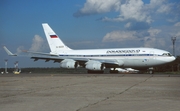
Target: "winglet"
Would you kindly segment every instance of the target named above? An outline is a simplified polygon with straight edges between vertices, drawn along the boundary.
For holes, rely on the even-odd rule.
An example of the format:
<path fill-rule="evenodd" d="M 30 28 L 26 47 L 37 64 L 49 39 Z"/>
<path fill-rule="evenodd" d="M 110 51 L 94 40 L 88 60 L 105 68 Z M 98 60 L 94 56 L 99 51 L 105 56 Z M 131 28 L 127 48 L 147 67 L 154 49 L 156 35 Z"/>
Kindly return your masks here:
<path fill-rule="evenodd" d="M 4 45 L 3 47 L 4 49 L 9 56 L 16 56 L 18 55 L 14 54 L 8 50 Z"/>

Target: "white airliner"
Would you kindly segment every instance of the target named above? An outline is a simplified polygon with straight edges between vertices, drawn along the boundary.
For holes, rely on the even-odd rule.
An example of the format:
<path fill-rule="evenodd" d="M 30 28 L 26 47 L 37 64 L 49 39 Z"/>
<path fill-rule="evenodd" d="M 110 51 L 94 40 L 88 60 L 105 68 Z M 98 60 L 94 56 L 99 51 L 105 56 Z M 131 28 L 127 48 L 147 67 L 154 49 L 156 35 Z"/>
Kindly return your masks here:
<path fill-rule="evenodd" d="M 42 25 L 49 45 L 51 52 L 49 53 L 45 53 L 37 52 L 25 51 L 28 53 L 32 53 L 37 55 L 39 56 L 33 56 L 33 55 L 30 57 L 36 61 L 40 59 L 45 60 L 46 62 L 51 60 L 55 62 L 59 62 L 61 68 L 74 68 L 83 67 L 87 69 L 89 74 L 90 73 L 97 71 L 102 72 L 107 68 L 111 68 L 110 72 L 117 72 L 116 68 L 132 68 L 140 70 L 141 69 L 148 69 L 153 67 L 154 66 L 165 64 L 171 62 L 175 60 L 175 57 L 173 56 L 168 52 L 163 50 L 151 48 L 123 48 L 103 49 L 92 49 L 74 50 L 65 45 L 59 37 L 50 27 L 47 23 L 43 23 Z M 5 51 L 10 55 L 12 56 L 16 56 L 18 55 L 12 53 L 4 46 Z"/>

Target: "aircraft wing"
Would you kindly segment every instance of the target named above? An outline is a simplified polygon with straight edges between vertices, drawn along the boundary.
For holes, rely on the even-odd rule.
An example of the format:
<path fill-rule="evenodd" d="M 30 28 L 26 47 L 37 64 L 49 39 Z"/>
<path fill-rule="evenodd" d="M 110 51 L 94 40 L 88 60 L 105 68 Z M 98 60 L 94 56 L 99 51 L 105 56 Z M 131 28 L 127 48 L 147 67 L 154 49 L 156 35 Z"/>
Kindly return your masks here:
<path fill-rule="evenodd" d="M 50 56 L 58 56 L 58 54 L 52 54 L 48 53 L 36 52 L 23 50 L 22 52 L 33 54 L 41 55 Z"/>
<path fill-rule="evenodd" d="M 32 57 L 30 58 L 35 60 L 33 61 L 36 61 L 40 59 L 45 60 L 45 62 L 47 62 L 51 60 L 55 62 L 60 62 L 64 59 L 61 59 L 57 57 L 49 57 L 43 56 L 45 57 Z"/>
<path fill-rule="evenodd" d="M 111 66 L 116 67 L 121 66 L 123 63 L 123 61 L 117 60 L 104 60 L 100 59 L 84 58 L 74 57 L 60 56 L 57 54 L 44 53 L 40 52 L 36 52 L 23 50 L 22 52 L 28 53 L 33 55 L 31 55 L 31 59 L 34 59 L 34 61 L 41 60 L 45 60 L 45 62 L 47 62 L 51 60 L 52 61 L 57 62 L 61 62 L 61 61 L 66 59 L 70 59 L 74 60 L 78 62 L 82 65 L 91 60 L 101 62 L 99 63 L 105 64 L 106 67 L 113 67 Z M 14 54 L 4 46 L 3 47 L 4 49 L 9 56 L 19 56 L 15 54 Z"/>
<path fill-rule="evenodd" d="M 4 49 L 9 56 L 16 56 L 18 55 L 14 54 L 9 50 L 8 50 L 6 46 L 3 46 Z"/>
<path fill-rule="evenodd" d="M 41 60 L 45 60 L 45 62 L 52 61 L 57 62 L 61 62 L 63 60 L 67 59 L 71 59 L 78 62 L 82 65 L 91 60 L 101 62 L 99 63 L 105 64 L 106 68 L 111 67 L 115 67 L 122 66 L 123 62 L 124 61 L 121 61 L 117 60 L 119 61 L 115 60 L 107 60 L 95 59 L 83 58 L 69 57 L 51 56 L 46 55 L 44 56 L 33 56 L 30 58 L 35 60 L 33 61 Z"/>
<path fill-rule="evenodd" d="M 28 50 L 22 50 L 22 52 L 33 54 L 41 55 L 52 56 L 59 56 L 56 54 L 45 53 L 39 52 L 27 51 Z M 17 54 L 13 54 L 6 46 L 3 46 L 4 49 L 9 56 L 19 56 Z"/>

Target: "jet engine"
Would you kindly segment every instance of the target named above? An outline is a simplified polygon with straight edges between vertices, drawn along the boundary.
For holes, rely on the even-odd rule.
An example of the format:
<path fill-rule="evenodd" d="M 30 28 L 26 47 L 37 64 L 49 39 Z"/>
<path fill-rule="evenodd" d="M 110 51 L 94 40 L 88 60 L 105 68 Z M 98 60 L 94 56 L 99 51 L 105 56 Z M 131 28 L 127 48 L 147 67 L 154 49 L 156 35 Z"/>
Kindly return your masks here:
<path fill-rule="evenodd" d="M 89 70 L 100 71 L 104 70 L 105 69 L 105 65 L 98 61 L 88 61 L 86 64 L 85 68 Z"/>
<path fill-rule="evenodd" d="M 79 66 L 78 62 L 71 59 L 66 59 L 62 61 L 61 60 L 60 67 L 62 68 L 66 68 L 70 69 L 74 68 L 78 68 Z"/>

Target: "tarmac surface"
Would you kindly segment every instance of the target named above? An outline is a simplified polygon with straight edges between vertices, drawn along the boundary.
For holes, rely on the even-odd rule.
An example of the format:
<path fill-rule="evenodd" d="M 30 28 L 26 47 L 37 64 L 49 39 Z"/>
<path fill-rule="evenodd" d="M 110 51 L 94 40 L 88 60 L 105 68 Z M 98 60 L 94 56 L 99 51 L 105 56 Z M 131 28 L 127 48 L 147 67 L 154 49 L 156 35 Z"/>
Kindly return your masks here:
<path fill-rule="evenodd" d="M 180 111 L 180 74 L 175 75 L 167 74 L 156 74 L 152 75 L 148 74 L 22 74 L 18 75 L 10 74 L 4 74 L 0 76 L 0 111 L 121 111 Z"/>

